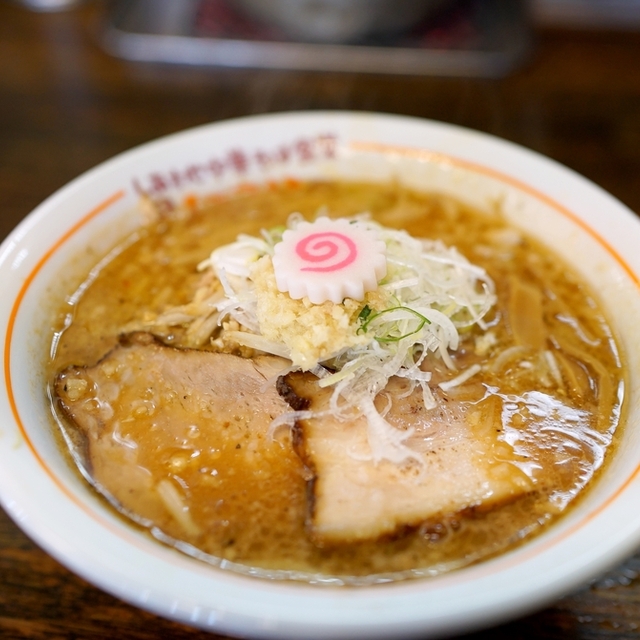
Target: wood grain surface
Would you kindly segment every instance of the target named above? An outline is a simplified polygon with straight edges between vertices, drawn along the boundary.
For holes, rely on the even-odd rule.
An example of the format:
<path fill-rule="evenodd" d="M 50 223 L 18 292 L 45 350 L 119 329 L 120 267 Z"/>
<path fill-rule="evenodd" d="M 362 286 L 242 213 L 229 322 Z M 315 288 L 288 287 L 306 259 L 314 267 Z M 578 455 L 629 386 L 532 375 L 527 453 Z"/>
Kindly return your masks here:
<path fill-rule="evenodd" d="M 210 69 L 125 62 L 107 55 L 97 42 L 106 5 L 94 0 L 66 13 L 39 14 L 28 11 L 11 1 L 0 0 L 0 237 L 4 237 L 37 204 L 68 181 L 107 158 L 149 140 L 193 126 L 238 116 L 278 111 L 317 109 L 367 110 L 412 115 L 449 122 L 492 133 L 550 156 L 598 183 L 636 211 L 640 211 L 640 33 L 539 30 L 530 60 L 512 75 L 501 80 L 360 75 L 335 73 Z M 99 591 L 68 571 L 31 542 L 5 514 L 0 510 L 0 638 L 59 639 L 200 639 L 217 637 L 143 612 Z M 469 640 L 522 639 L 624 640 L 640 638 L 640 554 L 601 578 L 537 613 L 502 626 L 466 636 Z"/>

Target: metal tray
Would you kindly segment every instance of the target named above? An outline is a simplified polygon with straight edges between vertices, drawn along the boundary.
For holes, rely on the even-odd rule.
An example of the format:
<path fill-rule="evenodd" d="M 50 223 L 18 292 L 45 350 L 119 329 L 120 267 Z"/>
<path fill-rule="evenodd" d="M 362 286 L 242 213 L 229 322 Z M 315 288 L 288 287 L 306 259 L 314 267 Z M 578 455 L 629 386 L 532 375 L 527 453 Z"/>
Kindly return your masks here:
<path fill-rule="evenodd" d="M 323 44 L 292 41 L 282 34 L 250 21 L 223 0 L 115 0 L 107 12 L 102 37 L 103 46 L 112 54 L 129 60 L 207 66 L 261 68 L 419 75 L 498 77 L 508 74 L 524 60 L 531 48 L 531 33 L 527 0 L 464 0 L 410 32 L 391 40 L 370 40 L 355 44 Z"/>

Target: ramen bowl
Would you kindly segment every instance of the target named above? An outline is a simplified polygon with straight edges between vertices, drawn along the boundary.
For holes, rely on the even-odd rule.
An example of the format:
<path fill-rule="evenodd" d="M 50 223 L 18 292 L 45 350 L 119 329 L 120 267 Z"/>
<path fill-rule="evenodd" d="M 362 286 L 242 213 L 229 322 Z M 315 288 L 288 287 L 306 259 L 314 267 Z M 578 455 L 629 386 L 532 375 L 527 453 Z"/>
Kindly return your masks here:
<path fill-rule="evenodd" d="M 20 527 L 59 562 L 98 587 L 138 607 L 175 620 L 219 633 L 259 638 L 335 638 L 438 637 L 488 626 L 532 611 L 581 586 L 633 553 L 640 543 L 640 363 L 640 221 L 618 201 L 574 172 L 523 148 L 480 133 L 430 121 L 365 113 L 317 112 L 262 116 L 208 125 L 164 138 L 123 154 L 82 175 L 39 206 L 9 236 L 0 249 L 0 280 L 5 303 L 0 311 L 4 354 L 3 385 L 0 394 L 0 501 Z M 56 437 L 44 371 L 52 340 L 51 317 L 72 288 L 78 273 L 85 273 L 140 222 L 136 212 L 142 191 L 160 200 L 231 190 L 243 184 L 288 179 L 399 180 L 411 187 L 448 194 L 481 210 L 500 205 L 506 217 L 556 251 L 599 292 L 628 367 L 624 421 L 613 455 L 588 491 L 568 513 L 532 540 L 484 562 L 434 577 L 357 587 L 266 579 L 213 566 L 161 544 L 137 528 L 130 526 L 102 500 L 71 466 Z"/>

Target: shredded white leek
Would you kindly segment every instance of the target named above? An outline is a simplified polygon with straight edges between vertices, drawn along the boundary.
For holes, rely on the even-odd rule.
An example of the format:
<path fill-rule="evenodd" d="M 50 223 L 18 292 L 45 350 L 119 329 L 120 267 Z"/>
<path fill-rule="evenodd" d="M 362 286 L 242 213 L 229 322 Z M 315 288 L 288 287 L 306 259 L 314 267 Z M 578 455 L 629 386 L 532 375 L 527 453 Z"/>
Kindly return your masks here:
<path fill-rule="evenodd" d="M 379 285 L 380 299 L 385 301 L 384 308 L 372 308 L 364 303 L 358 319 L 358 331 L 369 339 L 362 343 L 333 353 L 309 369 L 321 377 L 319 385 L 334 388 L 330 403 L 333 417 L 344 420 L 362 416 L 367 420 L 371 458 L 376 462 L 384 459 L 397 463 L 415 458 L 415 453 L 404 443 L 411 433 L 393 428 L 375 407 L 374 400 L 394 375 L 408 379 L 412 390 L 421 387 L 425 407 L 432 408 L 437 404 L 429 386 L 431 374 L 423 368 L 429 353 L 436 353 L 450 369 L 456 369 L 449 353 L 459 348 L 459 330 L 476 325 L 485 330 L 484 317 L 495 302 L 494 284 L 484 270 L 472 264 L 454 248 L 437 241 L 414 238 L 405 232 L 384 227 L 362 215 L 351 219 L 374 229 L 386 245 L 387 275 Z M 224 297 L 217 305 L 219 325 L 226 319 L 234 319 L 243 329 L 232 336 L 240 343 L 275 355 L 287 357 L 287 346 L 261 337 L 255 289 L 250 276 L 252 264 L 264 256 L 272 256 L 275 244 L 280 241 L 283 227 L 270 231 L 263 231 L 262 237 L 239 236 L 236 242 L 218 248 L 199 266 L 201 270 L 212 269 L 224 288 Z M 440 387 L 459 385 L 478 372 L 473 367 Z M 288 221 L 288 228 L 295 228 L 302 218 L 295 213 Z M 282 418 L 277 424 L 286 424 L 288 419 Z"/>
<path fill-rule="evenodd" d="M 454 378 L 448 381 L 442 382 L 438 385 L 442 390 L 446 391 L 454 388 L 461 385 L 467 381 L 472 377 L 481 371 L 481 366 L 476 363 L 468 368 L 460 374 Z"/>

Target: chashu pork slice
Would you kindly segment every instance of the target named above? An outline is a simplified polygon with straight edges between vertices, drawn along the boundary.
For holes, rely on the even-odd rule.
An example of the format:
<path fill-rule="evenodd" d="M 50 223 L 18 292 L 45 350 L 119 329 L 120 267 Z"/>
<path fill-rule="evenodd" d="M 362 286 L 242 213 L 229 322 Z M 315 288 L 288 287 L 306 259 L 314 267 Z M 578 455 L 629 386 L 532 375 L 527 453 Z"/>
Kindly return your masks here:
<path fill-rule="evenodd" d="M 440 396 L 437 409 L 425 410 L 421 390 L 403 398 L 403 382 L 392 378 L 385 392 L 375 402 L 382 408 L 391 396 L 393 403 L 385 419 L 396 429 L 414 431 L 403 443 L 415 452 L 415 457 L 406 464 L 371 460 L 367 423 L 364 417 L 351 421 L 341 421 L 328 415 L 299 421 L 296 426 L 298 452 L 313 475 L 310 485 L 311 502 L 308 524 L 312 537 L 317 544 L 351 542 L 389 535 L 426 522 L 442 520 L 466 510 L 483 510 L 517 499 L 534 489 L 535 482 L 516 465 L 518 457 L 512 448 L 499 438 L 501 430 L 501 401 L 494 397 L 470 405 Z M 280 391 L 292 404 L 306 402 L 310 411 L 327 411 L 332 390 L 318 387 L 316 378 L 309 374 L 293 373 L 286 376 Z"/>
<path fill-rule="evenodd" d="M 55 390 L 59 403 L 84 442 L 83 466 L 97 488 L 124 512 L 145 526 L 151 526 L 171 537 L 197 544 L 207 552 L 228 557 L 231 549 L 241 556 L 243 543 L 247 549 L 253 544 L 249 523 L 261 518 L 263 511 L 283 510 L 282 520 L 287 517 L 292 484 L 298 483 L 304 501 L 302 466 L 294 451 L 288 452 L 270 437 L 268 430 L 273 419 L 290 408 L 276 392 L 274 381 L 287 362 L 269 355 L 250 360 L 232 355 L 168 347 L 146 333 L 136 333 L 126 336 L 93 367 L 68 367 L 56 377 Z"/>

